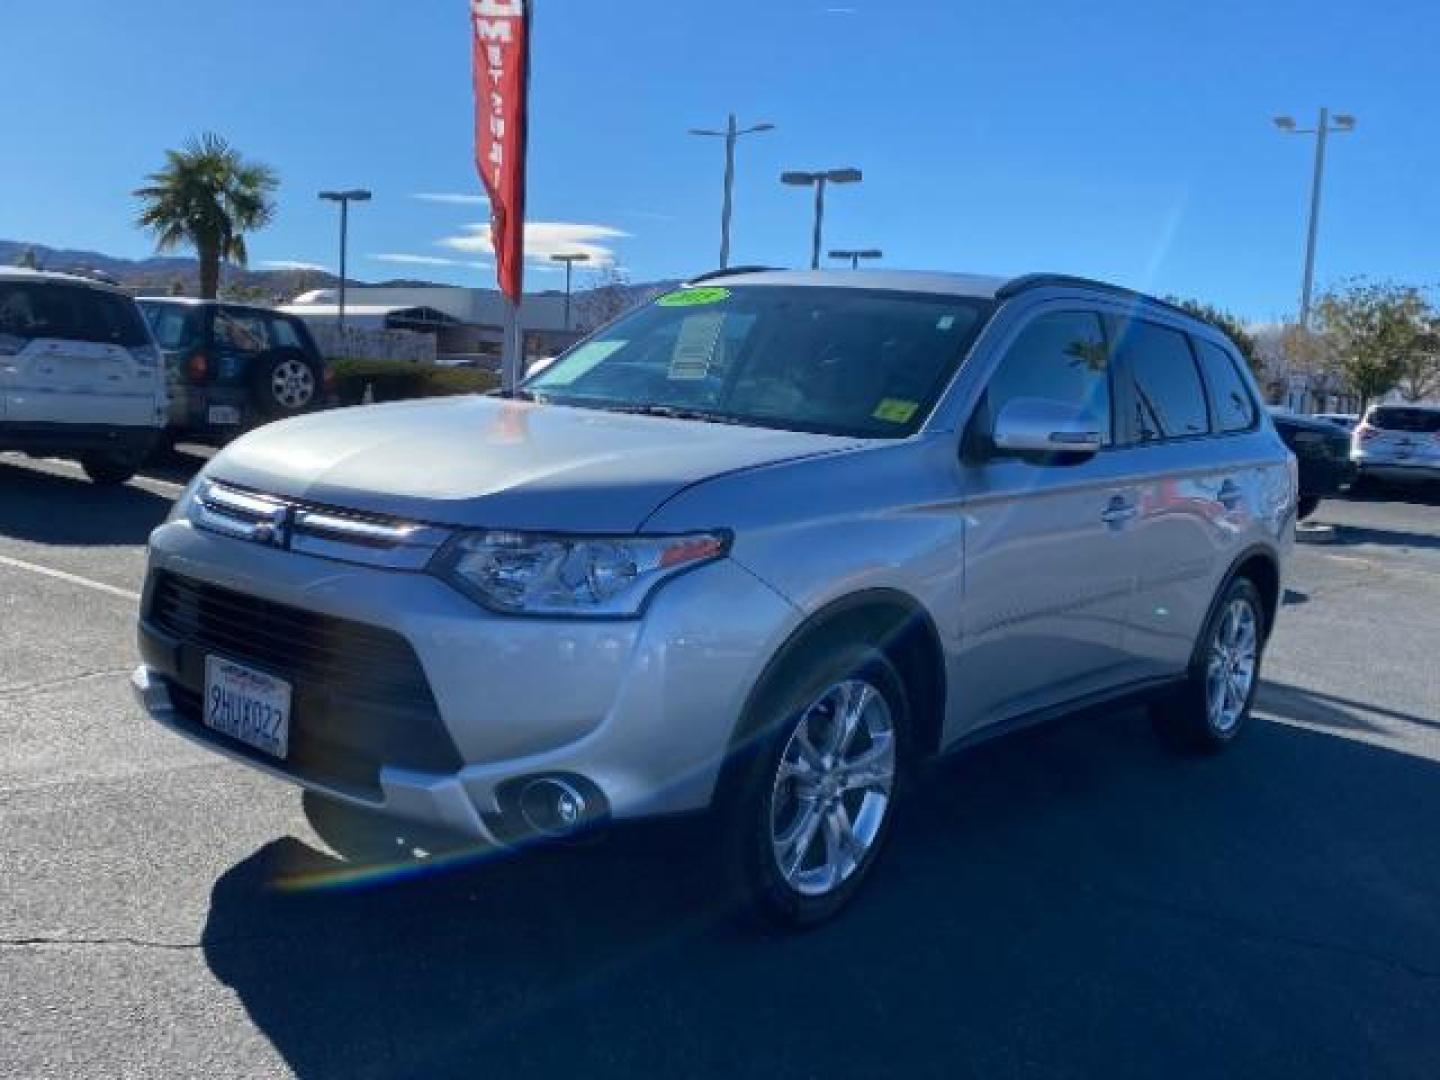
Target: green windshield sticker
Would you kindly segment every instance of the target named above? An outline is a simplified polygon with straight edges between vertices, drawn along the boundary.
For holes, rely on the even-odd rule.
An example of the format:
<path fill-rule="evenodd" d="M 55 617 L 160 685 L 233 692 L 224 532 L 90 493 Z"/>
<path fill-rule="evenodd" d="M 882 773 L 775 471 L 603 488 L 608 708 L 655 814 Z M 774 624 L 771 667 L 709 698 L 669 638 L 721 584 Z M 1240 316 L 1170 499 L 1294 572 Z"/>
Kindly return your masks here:
<path fill-rule="evenodd" d="M 658 306 L 671 307 L 685 307 L 711 305 L 722 302 L 731 296 L 730 290 L 722 287 L 700 287 L 675 291 L 662 296 L 655 301 Z"/>
<path fill-rule="evenodd" d="M 908 422 L 918 409 L 918 403 L 913 401 L 886 398 L 882 400 L 875 409 L 872 415 L 876 419 L 892 423 L 901 424 Z"/>

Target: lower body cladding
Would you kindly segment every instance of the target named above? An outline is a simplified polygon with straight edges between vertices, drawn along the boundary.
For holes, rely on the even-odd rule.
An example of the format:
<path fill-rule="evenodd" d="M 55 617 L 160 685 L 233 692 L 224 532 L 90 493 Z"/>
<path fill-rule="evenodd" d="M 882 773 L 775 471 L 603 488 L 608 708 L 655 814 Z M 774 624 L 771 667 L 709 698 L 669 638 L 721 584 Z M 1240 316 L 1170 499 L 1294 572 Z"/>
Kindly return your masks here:
<path fill-rule="evenodd" d="M 1360 478 L 1377 480 L 1390 483 L 1440 483 L 1440 454 L 1423 457 L 1415 457 L 1406 459 L 1361 457 L 1356 459 Z"/>
<path fill-rule="evenodd" d="M 132 679 L 139 699 L 154 719 L 197 742 L 328 797 L 486 842 L 504 844 L 602 822 L 687 812 L 708 807 L 738 718 L 768 659 L 799 621 L 798 611 L 729 559 L 709 564 L 664 584 L 640 620 L 518 618 L 490 613 L 430 575 L 357 566 L 291 553 L 204 532 L 178 521 L 154 533 L 139 633 L 143 663 Z M 209 666 L 226 661 L 280 681 L 287 687 L 287 735 L 280 746 L 254 746 L 206 725 Z"/>

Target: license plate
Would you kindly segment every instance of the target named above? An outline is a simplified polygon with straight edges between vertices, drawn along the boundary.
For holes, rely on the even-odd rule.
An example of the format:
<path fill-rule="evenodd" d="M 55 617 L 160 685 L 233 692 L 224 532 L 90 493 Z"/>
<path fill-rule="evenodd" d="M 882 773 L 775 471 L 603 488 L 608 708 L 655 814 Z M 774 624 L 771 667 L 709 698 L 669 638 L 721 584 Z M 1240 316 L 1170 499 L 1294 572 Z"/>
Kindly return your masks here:
<path fill-rule="evenodd" d="M 283 680 L 216 656 L 206 656 L 204 722 L 210 728 L 282 760 L 287 754 L 291 696 L 291 686 Z"/>
<path fill-rule="evenodd" d="M 208 410 L 208 422 L 212 425 L 238 425 L 241 419 L 240 408 L 232 406 L 210 406 Z"/>

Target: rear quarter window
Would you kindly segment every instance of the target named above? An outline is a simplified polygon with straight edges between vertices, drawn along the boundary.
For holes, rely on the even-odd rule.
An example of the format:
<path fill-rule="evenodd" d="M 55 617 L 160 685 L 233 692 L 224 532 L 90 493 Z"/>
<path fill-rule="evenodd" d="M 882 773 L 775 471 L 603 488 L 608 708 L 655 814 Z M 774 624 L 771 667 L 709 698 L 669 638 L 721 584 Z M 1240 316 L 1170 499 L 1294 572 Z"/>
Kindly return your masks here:
<path fill-rule="evenodd" d="M 1217 430 L 1228 433 L 1248 430 L 1254 425 L 1257 415 L 1257 407 L 1233 358 L 1227 351 L 1203 339 L 1192 339 L 1208 386 Z"/>

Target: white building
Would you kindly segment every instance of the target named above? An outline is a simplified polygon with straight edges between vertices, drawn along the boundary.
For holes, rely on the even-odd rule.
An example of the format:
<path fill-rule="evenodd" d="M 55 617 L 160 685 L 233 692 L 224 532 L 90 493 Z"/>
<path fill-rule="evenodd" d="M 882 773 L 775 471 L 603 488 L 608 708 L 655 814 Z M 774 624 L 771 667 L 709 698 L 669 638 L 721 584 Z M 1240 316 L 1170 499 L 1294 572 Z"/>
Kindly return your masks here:
<path fill-rule="evenodd" d="M 455 287 L 396 287 L 350 286 L 346 290 L 345 323 L 348 331 L 406 331 L 434 336 L 434 353 L 441 364 L 469 362 L 492 368 L 498 365 L 503 334 L 504 298 L 495 290 Z M 549 356 L 574 341 L 580 335 L 565 328 L 565 299 L 563 295 L 545 294 L 524 297 L 519 314 L 527 357 Z M 321 289 L 301 295 L 280 310 L 299 316 L 322 338 L 339 323 L 338 289 Z"/>

